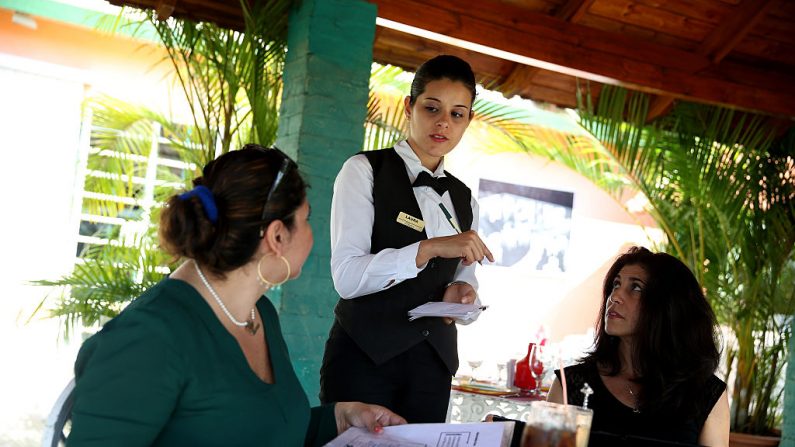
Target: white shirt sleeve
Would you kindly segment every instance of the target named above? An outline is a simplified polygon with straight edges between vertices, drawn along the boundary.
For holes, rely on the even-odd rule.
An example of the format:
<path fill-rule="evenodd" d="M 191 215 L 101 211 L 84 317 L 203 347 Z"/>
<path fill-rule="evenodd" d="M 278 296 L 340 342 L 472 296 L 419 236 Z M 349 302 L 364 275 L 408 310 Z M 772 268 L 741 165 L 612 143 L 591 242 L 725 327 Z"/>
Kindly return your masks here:
<path fill-rule="evenodd" d="M 416 267 L 416 258 L 420 242 L 398 249 L 385 249 L 376 254 L 371 254 L 371 239 L 374 220 L 373 191 L 373 170 L 365 155 L 360 154 L 346 160 L 335 181 L 331 209 L 330 225 L 331 233 L 331 272 L 335 289 L 342 298 L 350 299 L 387 289 L 407 279 L 414 278 L 422 269 Z"/>
<path fill-rule="evenodd" d="M 461 281 L 469 283 L 477 292 L 478 284 L 475 273 L 477 263 L 474 263 L 468 266 L 464 266 L 463 263 L 459 263 L 454 276 L 453 281 Z M 477 202 L 473 197 L 469 203 L 473 213 L 473 218 L 471 226 L 471 229 L 477 232 L 478 228 L 479 212 L 479 206 Z"/>
<path fill-rule="evenodd" d="M 463 263 L 459 263 L 454 277 L 453 281 L 462 281 L 471 285 L 477 293 L 478 288 L 478 284 L 475 273 L 476 269 L 479 264 L 475 263 L 468 266 L 464 266 Z M 479 205 L 473 196 L 470 204 L 473 214 L 471 229 L 477 232 L 479 221 Z M 462 325 L 468 325 L 477 320 L 479 314 L 466 321 L 456 320 L 456 323 Z M 482 303 L 477 295 L 474 304 L 480 306 Z"/>

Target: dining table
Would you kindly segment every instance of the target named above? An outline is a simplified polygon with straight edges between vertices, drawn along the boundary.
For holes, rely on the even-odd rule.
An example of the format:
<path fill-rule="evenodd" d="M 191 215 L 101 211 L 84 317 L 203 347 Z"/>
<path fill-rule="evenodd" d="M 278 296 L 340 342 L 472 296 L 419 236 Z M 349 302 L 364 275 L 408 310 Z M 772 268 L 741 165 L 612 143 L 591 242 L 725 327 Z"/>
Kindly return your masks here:
<path fill-rule="evenodd" d="M 530 402 L 540 400 L 546 400 L 546 390 L 524 390 L 517 388 L 508 388 L 492 382 L 467 380 L 459 381 L 455 380 L 451 387 L 451 392 L 446 421 L 450 423 L 460 423 L 481 422 L 489 413 L 511 419 L 526 421 L 529 415 Z"/>

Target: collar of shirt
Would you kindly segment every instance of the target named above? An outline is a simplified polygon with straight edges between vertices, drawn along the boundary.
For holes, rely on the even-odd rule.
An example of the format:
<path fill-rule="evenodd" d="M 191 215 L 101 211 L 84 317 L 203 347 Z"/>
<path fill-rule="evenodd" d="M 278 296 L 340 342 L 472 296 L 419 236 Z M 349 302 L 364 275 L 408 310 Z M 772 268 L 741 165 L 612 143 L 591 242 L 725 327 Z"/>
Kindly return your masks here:
<path fill-rule="evenodd" d="M 402 140 L 395 145 L 394 147 L 397 153 L 401 158 L 406 166 L 410 178 L 410 182 L 413 183 L 416 179 L 420 172 L 425 171 L 429 172 L 433 177 L 444 177 L 444 157 L 440 162 L 436 170 L 433 172 L 422 166 L 421 162 L 406 140 Z"/>

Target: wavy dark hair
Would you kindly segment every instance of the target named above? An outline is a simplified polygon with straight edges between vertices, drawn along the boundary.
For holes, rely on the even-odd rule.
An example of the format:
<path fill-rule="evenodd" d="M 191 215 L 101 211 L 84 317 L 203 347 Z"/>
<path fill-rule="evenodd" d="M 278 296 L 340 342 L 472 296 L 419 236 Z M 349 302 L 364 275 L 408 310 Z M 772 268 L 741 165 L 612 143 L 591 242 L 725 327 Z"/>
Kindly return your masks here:
<path fill-rule="evenodd" d="M 249 262 L 256 251 L 260 238 L 260 230 L 267 227 L 273 220 L 281 220 L 291 231 L 294 227 L 294 213 L 306 198 L 306 184 L 299 173 L 296 164 L 285 154 L 276 148 L 267 148 L 254 144 L 249 144 L 238 150 L 231 151 L 209 162 L 203 169 L 203 175 L 193 180 L 194 186 L 205 186 L 211 191 L 218 213 L 217 222 L 211 222 L 200 198 L 196 196 L 187 198 L 174 195 L 167 202 L 160 217 L 159 235 L 161 244 L 170 254 L 193 259 L 219 277 L 224 277 L 224 274 Z M 269 193 L 281 170 L 281 179 L 268 198 Z"/>
<path fill-rule="evenodd" d="M 594 348 L 582 361 L 592 362 L 609 375 L 618 375 L 622 368 L 618 346 L 619 338 L 606 333 L 604 319 L 607 300 L 613 290 L 613 281 L 623 267 L 629 265 L 641 266 L 649 277 L 641 296 L 637 325 L 635 331 L 632 359 L 636 381 L 643 386 L 637 403 L 642 411 L 673 411 L 682 417 L 691 417 L 704 405 L 693 398 L 700 395 L 717 368 L 719 360 L 718 335 L 715 316 L 698 282 L 688 267 L 676 258 L 666 253 L 654 253 L 642 247 L 633 247 L 617 258 L 605 277 L 602 294 L 602 303 L 597 321 Z"/>
<path fill-rule="evenodd" d="M 462 59 L 451 55 L 440 55 L 424 62 L 417 70 L 412 81 L 410 95 L 409 103 L 412 107 L 418 98 L 425 90 L 428 83 L 434 81 L 442 79 L 448 79 L 452 81 L 463 83 L 471 93 L 471 99 L 473 104 L 476 94 L 476 84 L 475 77 L 470 65 Z"/>

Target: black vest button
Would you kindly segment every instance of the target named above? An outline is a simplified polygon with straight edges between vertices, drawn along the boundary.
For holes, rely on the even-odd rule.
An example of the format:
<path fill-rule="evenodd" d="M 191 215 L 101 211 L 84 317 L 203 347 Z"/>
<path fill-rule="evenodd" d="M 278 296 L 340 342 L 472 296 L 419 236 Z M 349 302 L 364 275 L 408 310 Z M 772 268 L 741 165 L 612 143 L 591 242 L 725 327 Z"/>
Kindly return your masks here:
<path fill-rule="evenodd" d="M 422 333 L 423 336 L 425 337 L 429 336 L 430 332 L 429 330 L 423 330 Z"/>

